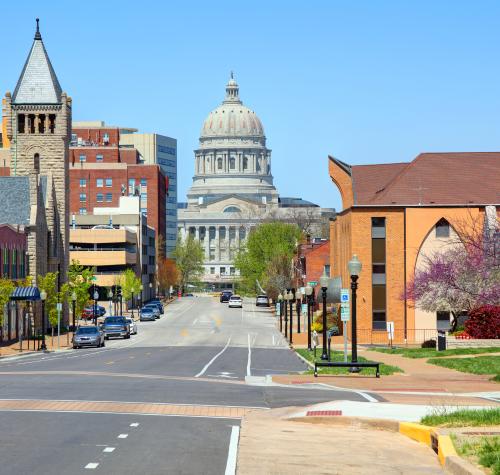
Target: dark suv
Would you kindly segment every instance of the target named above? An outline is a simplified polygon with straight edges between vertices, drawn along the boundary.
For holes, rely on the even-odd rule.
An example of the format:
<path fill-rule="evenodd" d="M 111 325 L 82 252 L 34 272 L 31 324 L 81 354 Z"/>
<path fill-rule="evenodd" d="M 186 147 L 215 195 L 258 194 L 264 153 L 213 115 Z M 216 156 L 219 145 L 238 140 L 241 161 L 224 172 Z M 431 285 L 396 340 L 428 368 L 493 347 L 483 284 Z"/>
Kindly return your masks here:
<path fill-rule="evenodd" d="M 233 295 L 232 291 L 228 290 L 225 290 L 221 292 L 220 297 L 220 303 L 229 302 L 230 297 Z"/>

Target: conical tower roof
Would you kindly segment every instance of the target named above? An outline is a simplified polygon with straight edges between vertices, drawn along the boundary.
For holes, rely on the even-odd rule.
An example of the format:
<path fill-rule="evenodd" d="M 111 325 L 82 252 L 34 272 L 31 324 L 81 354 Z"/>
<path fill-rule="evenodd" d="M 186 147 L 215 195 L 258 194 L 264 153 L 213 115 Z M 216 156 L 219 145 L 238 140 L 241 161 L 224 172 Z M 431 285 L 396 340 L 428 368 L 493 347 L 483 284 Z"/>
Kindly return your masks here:
<path fill-rule="evenodd" d="M 57 104 L 61 102 L 61 96 L 62 90 L 43 43 L 39 29 L 38 18 L 37 21 L 37 28 L 33 44 L 15 89 L 12 100 L 14 104 Z"/>

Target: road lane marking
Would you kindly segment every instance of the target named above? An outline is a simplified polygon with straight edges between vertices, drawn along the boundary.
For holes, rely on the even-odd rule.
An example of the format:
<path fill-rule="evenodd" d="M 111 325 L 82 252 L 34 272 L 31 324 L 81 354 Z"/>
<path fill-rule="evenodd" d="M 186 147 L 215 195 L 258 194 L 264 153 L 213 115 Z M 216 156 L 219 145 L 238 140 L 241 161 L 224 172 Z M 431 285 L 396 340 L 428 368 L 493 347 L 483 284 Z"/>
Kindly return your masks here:
<path fill-rule="evenodd" d="M 195 318 L 195 319 L 192 324 L 194 326 L 197 324 L 198 320 L 198 318 Z"/>
<path fill-rule="evenodd" d="M 141 424 L 137 423 L 132 423 L 131 422 L 130 427 L 137 427 Z"/>
<path fill-rule="evenodd" d="M 227 460 L 225 472 L 225 475 L 236 475 L 236 466 L 238 446 L 239 437 L 239 433 L 240 429 L 239 426 L 232 426 Z"/>
<path fill-rule="evenodd" d="M 87 469 L 91 469 L 92 470 L 96 469 L 99 465 L 99 463 L 89 463 L 83 468 Z"/>
<path fill-rule="evenodd" d="M 115 449 L 115 447 L 107 447 L 102 451 L 105 453 L 112 453 Z"/>
<path fill-rule="evenodd" d="M 230 336 L 224 348 L 211 359 L 199 373 L 195 375 L 195 378 L 197 378 L 203 375 L 210 366 L 219 356 L 223 354 L 226 349 L 227 349 L 229 345 L 231 340 L 231 336 Z"/>
<path fill-rule="evenodd" d="M 251 347 L 250 338 L 250 334 L 248 334 L 248 354 L 247 367 L 246 372 L 247 376 L 251 376 Z"/>
<path fill-rule="evenodd" d="M 126 434 L 122 433 L 124 434 L 119 434 L 117 438 L 122 439 L 124 439 L 128 437 L 128 434 Z"/>
<path fill-rule="evenodd" d="M 272 338 L 272 346 L 275 346 L 275 337 L 273 333 Z"/>

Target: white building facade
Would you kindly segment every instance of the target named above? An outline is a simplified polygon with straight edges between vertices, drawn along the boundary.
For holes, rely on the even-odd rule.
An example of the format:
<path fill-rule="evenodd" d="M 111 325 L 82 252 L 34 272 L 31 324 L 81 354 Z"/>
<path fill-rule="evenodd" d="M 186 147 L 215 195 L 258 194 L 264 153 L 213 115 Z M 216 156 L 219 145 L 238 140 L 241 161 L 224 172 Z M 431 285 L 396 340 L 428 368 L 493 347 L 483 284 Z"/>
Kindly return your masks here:
<path fill-rule="evenodd" d="M 200 241 L 205 251 L 204 275 L 203 280 L 209 287 L 217 289 L 230 288 L 238 275 L 234 265 L 234 259 L 241 244 L 247 237 L 252 227 L 267 218 L 281 219 L 289 215 L 292 209 L 302 208 L 303 212 L 314 215 L 318 224 L 326 213 L 333 214 L 333 210 L 324 210 L 313 204 L 297 199 L 285 199 L 286 207 L 281 205 L 282 201 L 274 185 L 271 170 L 271 150 L 267 149 L 265 133 L 261 121 L 254 112 L 243 104 L 239 97 L 239 87 L 232 75 L 226 87 L 226 95 L 222 104 L 210 113 L 203 124 L 198 148 L 195 152 L 195 172 L 192 185 L 187 194 L 187 203 L 179 203 L 178 225 L 181 236 L 186 237 L 188 233 Z"/>

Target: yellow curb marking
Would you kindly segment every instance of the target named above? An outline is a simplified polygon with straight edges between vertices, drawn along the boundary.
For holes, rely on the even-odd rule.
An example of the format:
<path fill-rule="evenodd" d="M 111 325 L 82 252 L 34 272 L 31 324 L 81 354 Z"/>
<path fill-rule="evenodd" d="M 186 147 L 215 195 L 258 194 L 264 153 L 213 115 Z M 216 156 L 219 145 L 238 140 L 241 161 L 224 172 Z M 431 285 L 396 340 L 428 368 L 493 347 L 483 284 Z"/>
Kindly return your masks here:
<path fill-rule="evenodd" d="M 440 461 L 442 466 L 445 466 L 446 458 L 452 456 L 456 456 L 457 454 L 455 448 L 451 439 L 449 435 L 438 435 L 438 457 Z"/>
<path fill-rule="evenodd" d="M 421 424 L 405 422 L 400 422 L 399 427 L 399 432 L 414 440 L 424 443 L 430 447 L 432 442 L 431 441 L 431 434 L 432 428 Z"/>

